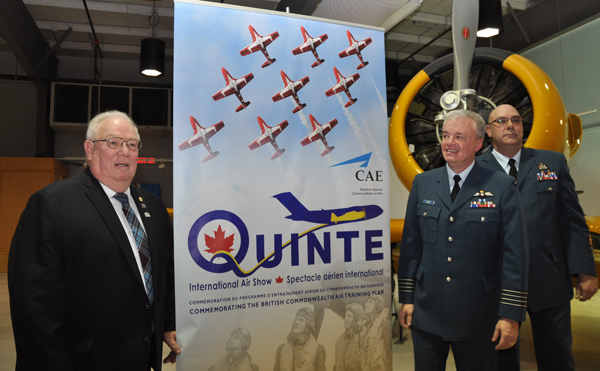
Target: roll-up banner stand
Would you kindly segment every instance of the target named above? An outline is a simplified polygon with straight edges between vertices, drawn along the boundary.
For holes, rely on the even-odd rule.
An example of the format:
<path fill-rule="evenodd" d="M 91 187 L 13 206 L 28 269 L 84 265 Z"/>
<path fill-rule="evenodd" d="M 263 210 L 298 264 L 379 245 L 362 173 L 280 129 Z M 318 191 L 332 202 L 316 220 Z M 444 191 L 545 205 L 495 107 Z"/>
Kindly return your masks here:
<path fill-rule="evenodd" d="M 289 14 L 203 2 L 175 1 L 174 76 L 174 208 L 177 338 L 184 350 L 177 362 L 177 370 L 317 370 L 391 370 L 391 265 L 384 34 L 382 29 Z"/>

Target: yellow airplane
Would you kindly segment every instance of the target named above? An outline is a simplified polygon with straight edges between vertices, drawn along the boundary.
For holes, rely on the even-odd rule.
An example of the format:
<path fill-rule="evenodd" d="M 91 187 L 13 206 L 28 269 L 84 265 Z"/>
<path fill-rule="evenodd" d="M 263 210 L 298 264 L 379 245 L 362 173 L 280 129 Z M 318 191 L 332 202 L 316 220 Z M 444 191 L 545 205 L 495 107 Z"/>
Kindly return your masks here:
<path fill-rule="evenodd" d="M 403 90 L 396 103 L 391 117 L 389 129 L 389 142 L 390 156 L 397 175 L 405 187 L 410 191 L 415 174 L 444 165 L 441 149 L 441 125 L 445 113 L 455 109 L 467 109 L 477 112 L 486 119 L 497 105 L 510 104 L 517 108 L 524 120 L 525 147 L 552 150 L 563 153 L 570 159 L 579 149 L 582 135 L 581 120 L 576 114 L 567 114 L 559 91 L 546 73 L 533 62 L 517 54 L 499 49 L 485 48 L 475 48 L 475 37 L 468 37 L 470 30 L 477 30 L 478 10 L 475 0 L 455 0 L 453 4 L 453 33 L 454 53 L 438 59 L 416 74 Z M 401 241 L 403 223 L 402 219 L 391 219 L 391 242 Z"/>

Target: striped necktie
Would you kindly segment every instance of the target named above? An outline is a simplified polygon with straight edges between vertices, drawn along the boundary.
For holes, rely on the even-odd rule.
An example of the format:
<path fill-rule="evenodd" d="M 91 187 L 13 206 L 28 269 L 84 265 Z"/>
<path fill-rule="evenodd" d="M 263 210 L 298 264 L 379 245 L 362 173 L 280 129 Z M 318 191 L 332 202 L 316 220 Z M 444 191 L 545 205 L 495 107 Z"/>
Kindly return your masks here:
<path fill-rule="evenodd" d="M 151 259 L 148 240 L 144 230 L 129 203 L 127 194 L 123 193 L 116 193 L 115 198 L 122 203 L 124 213 L 131 228 L 138 249 L 145 282 L 147 295 L 151 305 L 154 298 Z"/>

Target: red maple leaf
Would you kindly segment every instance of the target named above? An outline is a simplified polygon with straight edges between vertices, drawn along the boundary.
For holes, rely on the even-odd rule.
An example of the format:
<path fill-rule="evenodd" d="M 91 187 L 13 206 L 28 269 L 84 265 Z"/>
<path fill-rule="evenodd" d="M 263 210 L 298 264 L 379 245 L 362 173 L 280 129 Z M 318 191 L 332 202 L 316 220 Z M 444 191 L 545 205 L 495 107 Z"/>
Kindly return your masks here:
<path fill-rule="evenodd" d="M 277 279 L 276 277 L 276 283 L 282 283 L 283 281 L 283 279 L 280 275 Z"/>
<path fill-rule="evenodd" d="M 234 241 L 234 233 L 227 237 L 225 237 L 225 231 L 219 225 L 217 230 L 214 233 L 214 238 L 205 233 L 205 244 L 208 249 L 204 251 L 213 254 L 224 251 L 225 252 L 231 252 L 235 249 L 230 249 Z"/>

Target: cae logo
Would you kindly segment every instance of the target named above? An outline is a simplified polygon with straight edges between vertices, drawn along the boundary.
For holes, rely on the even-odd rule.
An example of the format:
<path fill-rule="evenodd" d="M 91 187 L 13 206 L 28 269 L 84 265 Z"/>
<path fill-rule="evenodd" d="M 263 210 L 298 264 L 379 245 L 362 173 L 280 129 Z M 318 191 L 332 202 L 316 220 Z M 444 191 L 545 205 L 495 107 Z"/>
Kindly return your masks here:
<path fill-rule="evenodd" d="M 383 181 L 383 172 L 380 170 L 373 172 L 367 171 L 365 176 L 365 170 L 358 170 L 355 174 L 356 179 L 361 182 L 368 181 Z M 369 163 L 372 153 L 368 153 L 347 161 L 331 166 L 332 167 L 351 164 L 355 163 L 364 162 L 359 166 L 362 168 L 367 167 Z"/>
<path fill-rule="evenodd" d="M 365 176 L 365 171 L 363 170 L 358 170 L 355 175 L 356 179 L 359 181 L 383 181 L 382 171 L 378 170 L 373 173 L 371 171 L 367 171 Z"/>

